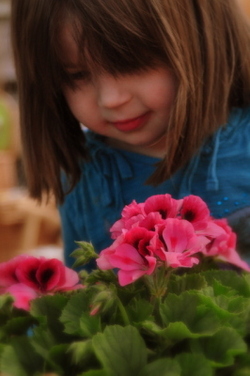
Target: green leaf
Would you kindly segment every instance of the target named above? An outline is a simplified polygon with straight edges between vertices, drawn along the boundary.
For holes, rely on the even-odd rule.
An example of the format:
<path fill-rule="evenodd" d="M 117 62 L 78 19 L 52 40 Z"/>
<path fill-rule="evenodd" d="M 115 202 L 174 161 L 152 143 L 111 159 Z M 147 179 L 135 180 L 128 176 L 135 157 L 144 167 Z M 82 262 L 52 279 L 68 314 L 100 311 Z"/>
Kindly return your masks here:
<path fill-rule="evenodd" d="M 79 333 L 80 327 L 80 319 L 83 313 L 87 311 L 88 313 L 89 311 L 90 299 L 90 295 L 85 290 L 81 290 L 72 296 L 63 310 L 61 316 L 60 315 L 60 320 L 64 325 L 64 329 L 66 333 L 71 334 L 75 334 Z"/>
<path fill-rule="evenodd" d="M 203 336 L 203 334 L 193 333 L 189 330 L 187 326 L 182 322 L 178 322 L 170 323 L 167 328 L 162 329 L 162 328 L 157 325 L 153 322 L 149 321 L 146 321 L 141 324 L 141 327 L 154 337 L 159 339 L 161 337 L 166 339 L 167 340 L 166 345 L 168 342 L 169 346 L 173 346 L 176 342 L 184 340 L 182 339 L 194 338 L 198 338 L 202 336 Z"/>
<path fill-rule="evenodd" d="M 30 341 L 33 346 L 38 354 L 40 354 L 43 358 L 47 360 L 49 356 L 49 352 L 50 350 L 56 343 L 55 339 L 52 334 L 49 330 L 44 330 L 44 328 L 40 327 L 34 327 L 33 330 L 32 337 L 31 335 Z"/>
<path fill-rule="evenodd" d="M 198 295 L 191 294 L 188 292 L 182 294 L 178 296 L 174 294 L 169 294 L 161 306 L 160 309 L 161 316 L 164 323 L 167 324 L 171 322 L 180 321 L 184 321 L 185 323 L 189 323 L 193 321 L 196 314 L 197 307 L 199 303 L 199 299 Z"/>
<path fill-rule="evenodd" d="M 168 284 L 168 291 L 169 293 L 173 293 L 178 295 L 185 291 L 190 290 L 200 290 L 206 287 L 207 285 L 206 279 L 201 274 L 193 273 L 191 274 L 186 274 L 182 276 L 180 276 L 172 274 Z"/>
<path fill-rule="evenodd" d="M 202 355 L 200 354 L 184 353 L 179 355 L 175 358 L 179 363 L 181 367 L 182 373 L 181 371 L 181 376 L 211 376 L 215 375 L 209 361 Z"/>
<path fill-rule="evenodd" d="M 53 370 L 60 374 L 61 375 L 67 375 L 71 373 L 74 374 L 73 369 L 73 363 L 72 363 L 69 355 L 68 352 L 69 345 L 65 344 L 58 344 L 56 345 L 50 349 L 49 354 L 49 358 L 50 362 L 53 366 Z"/>
<path fill-rule="evenodd" d="M 78 376 L 109 376 L 105 370 L 92 370 L 85 372 Z"/>
<path fill-rule="evenodd" d="M 173 294 L 169 294 L 160 308 L 160 312 L 162 319 L 163 323 L 167 325 L 171 322 L 183 322 L 192 333 L 213 334 L 220 326 L 220 322 L 215 312 L 211 308 L 210 306 L 205 306 L 203 301 L 201 305 L 201 299 L 198 292 L 185 292 L 178 296 Z M 205 302 L 210 302 L 212 298 L 205 297 Z"/>
<path fill-rule="evenodd" d="M 232 328 L 228 328 L 224 327 L 226 328 L 221 328 L 218 332 L 211 337 L 201 339 L 195 343 L 193 343 L 193 349 L 199 352 L 202 351 L 207 358 L 211 361 L 214 366 L 219 367 L 223 367 L 233 365 L 235 356 L 246 353 L 247 351 L 247 345 L 239 334 Z"/>
<path fill-rule="evenodd" d="M 84 341 L 74 342 L 70 345 L 68 350 L 71 356 L 73 364 L 86 364 L 86 361 L 93 356 L 93 351 L 92 342 L 91 340 L 88 340 Z"/>
<path fill-rule="evenodd" d="M 12 304 L 14 300 L 12 296 L 8 294 L 5 294 L 0 296 L 0 312 L 3 313 L 4 309 L 8 308 L 8 312 L 10 307 L 11 308 L 12 308 Z"/>
<path fill-rule="evenodd" d="M 178 362 L 174 360 L 169 358 L 164 358 L 166 359 L 159 359 L 153 362 L 146 365 L 139 374 L 138 376 L 181 376 L 181 368 L 178 363 Z"/>
<path fill-rule="evenodd" d="M 98 334 L 93 337 L 93 346 L 96 354 L 108 374 L 116 376 L 126 376 L 137 375 L 146 364 L 147 354 L 146 346 L 137 329 L 131 326 L 123 327 L 117 325 L 106 327 L 103 333 Z"/>
<path fill-rule="evenodd" d="M 250 307 L 250 299 L 239 296 L 238 296 L 228 300 L 228 304 L 227 309 L 231 312 L 238 314 L 243 313 L 241 312 L 246 312 L 247 308 L 249 309 Z"/>
<path fill-rule="evenodd" d="M 223 284 L 216 280 L 214 280 L 213 283 L 213 288 L 215 296 L 228 296 L 226 297 L 234 296 L 236 292 L 234 288 L 233 290 L 232 287 L 223 285 Z"/>
<path fill-rule="evenodd" d="M 43 361 L 41 357 L 36 353 L 30 342 L 28 338 L 22 337 L 16 337 L 11 340 L 10 345 L 6 346 L 2 353 L 1 360 L 1 371 L 6 374 L 12 376 L 18 376 L 35 375 L 36 372 L 40 370 L 41 372 L 43 369 Z"/>
<path fill-rule="evenodd" d="M 149 302 L 144 299 L 138 299 L 134 298 L 131 302 L 131 304 L 126 307 L 127 311 L 129 317 L 131 322 L 138 323 L 142 322 L 149 319 L 153 311 L 153 305 Z"/>
<path fill-rule="evenodd" d="M 83 313 L 80 318 L 80 332 L 83 337 L 91 338 L 91 337 L 99 331 L 101 330 L 100 320 L 99 316 L 90 316 L 90 314 L 88 313 Z"/>
<path fill-rule="evenodd" d="M 33 316 L 39 318 L 42 316 L 46 317 L 48 322 L 50 322 L 50 319 L 54 321 L 60 316 L 61 311 L 69 300 L 69 296 L 58 293 L 54 295 L 46 295 L 32 301 L 31 305 L 31 309 L 30 311 Z"/>
<path fill-rule="evenodd" d="M 90 316 L 90 308 L 91 302 L 93 298 L 93 289 L 85 289 L 81 290 L 71 297 L 71 298 L 64 309 L 61 315 L 60 320 L 63 324 L 65 333 L 72 334 L 79 336 L 86 337 L 90 337 L 98 331 L 100 331 L 100 325 L 98 316 Z"/>
<path fill-rule="evenodd" d="M 235 295 L 245 296 L 246 297 L 250 297 L 250 284 L 246 278 L 244 273 L 240 274 L 234 271 L 230 270 L 210 270 L 203 273 L 203 274 L 209 284 L 209 285 L 213 286 L 215 280 L 220 283 L 224 286 L 228 287 L 235 291 Z"/>
<path fill-rule="evenodd" d="M 63 330 L 63 326 L 59 319 L 61 313 L 69 299 L 69 296 L 60 294 L 56 294 L 52 296 L 44 296 L 40 298 L 33 301 L 31 305 L 31 314 L 37 319 L 41 326 L 44 330 L 48 329 L 52 334 L 60 340 L 63 341 L 65 337 L 64 331 Z"/>
<path fill-rule="evenodd" d="M 8 346 L 7 345 L 2 353 L 0 361 L 0 371 L 9 375 L 10 376 L 28 376 L 29 374 L 22 365 L 19 360 L 13 348 L 9 345 Z"/>
<path fill-rule="evenodd" d="M 5 344 L 0 343 L 0 358 L 1 360 L 1 356 L 3 352 L 7 345 Z"/>
<path fill-rule="evenodd" d="M 247 368 L 243 368 L 239 370 L 238 370 L 235 372 L 234 372 L 233 376 L 249 376 L 250 374 L 250 367 L 245 367 Z"/>
<path fill-rule="evenodd" d="M 9 323 L 8 322 L 12 316 L 13 306 L 13 298 L 8 294 L 3 294 L 5 295 L 0 295 L 0 340 L 3 340 L 6 335 L 5 325 Z"/>
<path fill-rule="evenodd" d="M 19 335 L 26 334 L 30 327 L 35 324 L 35 319 L 30 316 L 26 316 L 22 317 L 18 317 L 10 318 L 4 327 L 4 330 L 7 335 Z"/>
<path fill-rule="evenodd" d="M 168 338 L 170 340 L 175 341 L 173 342 L 184 340 L 182 339 L 191 338 L 198 338 L 202 335 L 200 334 L 191 332 L 186 325 L 182 322 L 173 322 L 175 323 L 170 323 L 168 327 L 162 331 L 162 334 L 164 334 L 164 337 Z"/>

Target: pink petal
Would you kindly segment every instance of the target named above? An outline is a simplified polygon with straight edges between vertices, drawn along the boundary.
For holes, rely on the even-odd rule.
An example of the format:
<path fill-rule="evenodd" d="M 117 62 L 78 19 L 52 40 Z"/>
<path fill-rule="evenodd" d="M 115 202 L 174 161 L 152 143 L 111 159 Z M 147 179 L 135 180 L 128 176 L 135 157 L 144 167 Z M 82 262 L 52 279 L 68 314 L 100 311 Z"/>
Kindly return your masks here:
<path fill-rule="evenodd" d="M 248 265 L 248 263 L 241 259 L 240 255 L 238 253 L 235 249 L 228 249 L 228 253 L 226 254 L 224 254 L 218 255 L 218 259 L 228 262 L 246 271 L 250 272 L 250 265 Z"/>
<path fill-rule="evenodd" d="M 79 277 L 77 272 L 67 267 L 64 267 L 65 282 L 55 287 L 54 291 L 68 291 L 74 289 L 78 289 L 84 287 L 80 284 L 78 284 L 79 282 Z"/>
<path fill-rule="evenodd" d="M 57 259 L 53 258 L 54 259 L 47 259 L 42 262 L 39 267 L 37 271 L 37 280 L 40 286 L 41 291 L 44 292 L 52 291 L 59 288 L 64 285 L 66 281 L 65 274 L 65 267 L 61 261 Z"/>
<path fill-rule="evenodd" d="M 126 219 L 130 218 L 139 214 L 144 214 L 144 203 L 137 203 L 134 199 L 130 204 L 125 206 L 122 211 L 122 216 L 125 220 Z"/>
<path fill-rule="evenodd" d="M 148 263 L 148 268 L 145 272 L 145 274 L 149 274 L 148 275 L 152 274 L 155 269 L 157 261 L 155 257 L 151 256 L 147 256 L 145 257 Z"/>
<path fill-rule="evenodd" d="M 199 263 L 199 259 L 195 257 L 190 257 L 190 255 L 188 254 L 183 254 L 171 252 L 167 252 L 166 255 L 166 265 L 173 268 L 186 267 L 194 267 L 192 266 Z"/>
<path fill-rule="evenodd" d="M 196 227 L 195 225 L 195 230 L 196 234 L 199 234 L 210 237 L 211 238 L 215 238 L 225 233 L 225 231 L 222 227 L 217 224 L 216 225 L 216 220 L 212 220 L 212 219 L 206 222 L 200 222 Z"/>
<path fill-rule="evenodd" d="M 124 243 L 122 244 L 116 248 L 115 252 L 110 257 L 110 262 L 113 267 L 125 270 L 132 270 L 141 269 L 145 264 L 145 262 L 138 252 L 133 246 L 129 244 Z"/>
<path fill-rule="evenodd" d="M 128 284 L 132 283 L 141 277 L 146 274 L 149 275 L 151 275 L 155 269 L 156 265 L 156 259 L 152 257 L 147 257 L 147 260 L 149 264 L 149 269 L 147 270 L 142 270 L 138 269 L 132 270 L 119 270 L 118 272 L 118 276 L 119 284 L 122 286 L 128 285 Z"/>
<path fill-rule="evenodd" d="M 165 242 L 164 244 L 161 240 L 161 233 L 156 232 L 155 236 L 152 239 L 149 246 L 148 245 L 148 250 L 154 255 L 158 258 L 163 261 L 165 261 L 166 258 L 165 253 L 166 255 L 166 251 Z"/>
<path fill-rule="evenodd" d="M 137 227 L 131 229 L 125 233 L 124 234 L 124 238 L 123 242 L 126 243 L 130 244 L 136 248 L 140 254 L 144 255 L 149 253 L 147 247 L 149 244 L 151 240 L 155 235 L 155 231 L 150 231 L 145 228 L 141 227 Z"/>
<path fill-rule="evenodd" d="M 45 258 L 42 257 L 38 258 L 31 256 L 28 257 L 24 259 L 23 259 L 21 263 L 20 262 L 16 269 L 16 274 L 18 278 L 19 282 L 20 282 L 28 286 L 33 289 L 38 290 L 40 288 L 36 275 L 38 268 Z"/>
<path fill-rule="evenodd" d="M 208 221 L 210 217 L 210 212 L 206 203 L 198 196 L 193 195 L 189 195 L 189 196 L 184 197 L 181 211 L 181 217 L 186 220 L 190 222 L 196 227 L 200 221 L 205 222 L 203 221 Z"/>
<path fill-rule="evenodd" d="M 135 200 L 130 204 L 126 206 L 125 206 L 122 212 L 122 218 L 115 222 L 111 228 L 110 227 L 111 237 L 112 239 L 116 239 L 122 232 L 125 229 L 129 229 L 138 224 L 138 222 L 144 218 L 144 214 L 143 207 L 144 209 L 144 204 L 138 204 Z"/>
<path fill-rule="evenodd" d="M 26 259 L 31 256 L 23 255 L 19 255 L 21 256 L 17 256 L 10 260 L 9 261 L 0 263 L 0 286 L 6 287 L 19 282 L 19 280 L 16 274 L 16 270 L 19 265 Z"/>
<path fill-rule="evenodd" d="M 36 298 L 37 294 L 34 290 L 27 286 L 21 283 L 19 283 L 11 286 L 6 289 L 5 292 L 10 294 L 14 299 L 14 305 L 15 307 L 20 309 L 29 310 L 30 308 L 30 301 Z"/>
<path fill-rule="evenodd" d="M 150 213 L 140 221 L 139 222 L 139 226 L 142 227 L 146 228 L 146 229 L 151 231 L 155 231 L 157 225 L 158 225 L 165 222 L 164 221 L 162 218 L 162 217 L 159 212 L 152 212 Z"/>
<path fill-rule="evenodd" d="M 155 195 L 150 197 L 145 201 L 145 205 L 144 208 L 145 214 L 149 214 L 151 212 L 159 212 L 161 215 L 163 220 L 164 219 L 169 218 L 176 217 L 179 211 L 182 200 L 176 200 L 171 197 L 171 195 L 167 194 L 162 194 L 160 195 Z"/>
<path fill-rule="evenodd" d="M 99 256 L 96 261 L 98 268 L 102 270 L 106 270 L 113 269 L 113 265 L 110 262 L 110 256 L 113 255 L 114 251 L 115 250 L 106 249 L 102 251 L 101 252 Z"/>
<path fill-rule="evenodd" d="M 102 270 L 106 270 L 113 269 L 113 265 L 110 262 L 110 255 L 111 257 L 114 253 L 117 246 L 123 243 L 124 239 L 124 235 L 122 233 L 113 243 L 111 246 L 105 249 L 100 252 L 99 256 L 96 261 L 98 267 Z"/>
<path fill-rule="evenodd" d="M 195 247 L 196 243 L 198 246 L 198 240 L 195 234 L 193 227 L 189 222 L 185 220 L 181 220 L 173 218 L 174 219 L 170 218 L 166 220 L 166 227 L 163 232 L 162 235 L 166 243 L 168 252 L 178 252 L 180 253 L 192 247 Z"/>
<path fill-rule="evenodd" d="M 118 273 L 118 279 L 120 286 L 125 286 L 134 282 L 145 274 L 142 270 L 133 270 L 129 271 L 119 270 Z"/>

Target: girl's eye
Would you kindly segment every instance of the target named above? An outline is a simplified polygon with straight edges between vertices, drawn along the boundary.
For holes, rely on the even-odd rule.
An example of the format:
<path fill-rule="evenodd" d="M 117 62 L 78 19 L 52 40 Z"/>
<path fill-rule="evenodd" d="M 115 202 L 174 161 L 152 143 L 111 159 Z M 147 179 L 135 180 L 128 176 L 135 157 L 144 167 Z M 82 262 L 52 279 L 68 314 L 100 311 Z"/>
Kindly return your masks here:
<path fill-rule="evenodd" d="M 78 71 L 74 72 L 69 72 L 69 76 L 72 81 L 89 81 L 91 78 L 91 73 L 87 71 Z"/>

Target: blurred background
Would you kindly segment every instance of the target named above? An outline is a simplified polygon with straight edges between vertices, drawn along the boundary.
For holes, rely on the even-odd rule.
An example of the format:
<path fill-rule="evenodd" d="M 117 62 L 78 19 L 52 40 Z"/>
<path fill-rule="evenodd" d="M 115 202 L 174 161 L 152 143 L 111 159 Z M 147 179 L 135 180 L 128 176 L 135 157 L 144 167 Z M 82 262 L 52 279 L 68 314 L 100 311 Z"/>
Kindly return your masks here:
<path fill-rule="evenodd" d="M 28 197 L 22 165 L 19 129 L 18 96 L 10 40 L 10 28 L 9 24 L 10 14 L 10 0 L 0 0 L 0 116 L 0 262 L 5 261 L 21 253 L 30 253 L 36 255 L 43 255 L 47 257 L 54 257 L 62 259 L 62 247 L 60 223 L 59 217 L 53 199 L 47 203 L 45 202 L 39 205 Z M 250 0 L 238 0 L 242 8 L 246 15 L 250 19 Z"/>
<path fill-rule="evenodd" d="M 10 15 L 10 0 L 0 0 L 0 262 L 7 260 L 21 253 L 29 253 L 62 259 L 62 248 L 60 222 L 53 198 L 49 203 L 43 203 L 39 205 L 28 197 L 22 165 L 21 156 L 21 149 L 19 131 L 19 122 L 18 99 L 14 67 L 13 63 L 10 39 L 10 27 L 9 23 Z"/>

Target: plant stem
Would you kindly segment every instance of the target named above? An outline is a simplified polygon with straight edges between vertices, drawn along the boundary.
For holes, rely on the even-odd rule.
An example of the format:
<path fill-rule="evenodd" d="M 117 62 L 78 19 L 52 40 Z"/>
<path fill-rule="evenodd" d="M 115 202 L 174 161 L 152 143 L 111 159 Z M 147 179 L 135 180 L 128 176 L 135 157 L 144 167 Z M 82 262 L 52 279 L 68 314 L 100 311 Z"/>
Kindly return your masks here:
<path fill-rule="evenodd" d="M 123 321 L 125 325 L 130 325 L 130 321 L 126 311 L 124 307 L 124 306 L 119 298 L 117 298 L 118 307 L 120 311 Z"/>

